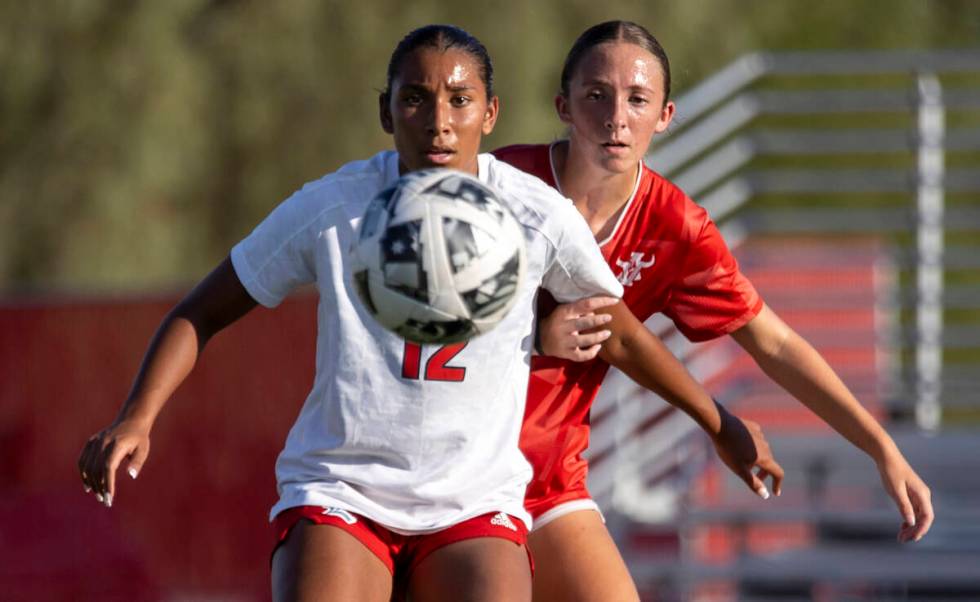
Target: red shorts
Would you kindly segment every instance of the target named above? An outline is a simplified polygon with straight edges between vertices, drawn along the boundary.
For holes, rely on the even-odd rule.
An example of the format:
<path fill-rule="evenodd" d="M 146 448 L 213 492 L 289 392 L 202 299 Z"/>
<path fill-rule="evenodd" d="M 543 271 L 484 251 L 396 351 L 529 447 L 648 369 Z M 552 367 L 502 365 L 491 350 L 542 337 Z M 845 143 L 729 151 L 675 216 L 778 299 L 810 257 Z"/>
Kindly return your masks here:
<path fill-rule="evenodd" d="M 300 506 L 287 509 L 276 516 L 273 522 L 276 538 L 276 548 L 284 542 L 291 531 L 300 520 L 308 520 L 315 524 L 335 526 L 352 535 L 380 559 L 393 575 L 398 574 L 400 578 L 407 578 L 418 564 L 436 550 L 459 541 L 485 537 L 493 537 L 508 540 L 526 548 L 528 530 L 522 521 L 504 513 L 489 513 L 472 518 L 436 532 L 418 535 L 403 535 L 392 531 L 369 519 L 341 509 L 315 506 Z M 533 562 L 528 550 L 528 558 L 533 575 Z"/>

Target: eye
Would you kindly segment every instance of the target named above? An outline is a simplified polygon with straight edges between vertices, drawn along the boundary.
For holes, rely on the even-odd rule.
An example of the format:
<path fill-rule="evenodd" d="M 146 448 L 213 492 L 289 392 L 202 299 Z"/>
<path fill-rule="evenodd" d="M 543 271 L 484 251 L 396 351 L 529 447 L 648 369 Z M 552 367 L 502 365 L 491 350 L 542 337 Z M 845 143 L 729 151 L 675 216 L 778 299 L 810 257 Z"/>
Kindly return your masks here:
<path fill-rule="evenodd" d="M 451 98 L 450 103 L 455 107 L 462 107 L 466 106 L 471 103 L 471 98 L 467 96 L 461 95 L 456 95 Z"/>
<path fill-rule="evenodd" d="M 586 98 L 589 100 L 601 100 L 605 98 L 605 94 L 601 90 L 595 89 L 591 89 L 586 92 Z"/>
<path fill-rule="evenodd" d="M 411 106 L 418 106 L 422 104 L 423 100 L 422 95 L 414 92 L 405 92 L 401 97 L 401 102 L 406 105 Z"/>
<path fill-rule="evenodd" d="M 643 96 L 637 95 L 631 95 L 628 101 L 632 104 L 644 106 L 650 103 L 649 99 Z"/>

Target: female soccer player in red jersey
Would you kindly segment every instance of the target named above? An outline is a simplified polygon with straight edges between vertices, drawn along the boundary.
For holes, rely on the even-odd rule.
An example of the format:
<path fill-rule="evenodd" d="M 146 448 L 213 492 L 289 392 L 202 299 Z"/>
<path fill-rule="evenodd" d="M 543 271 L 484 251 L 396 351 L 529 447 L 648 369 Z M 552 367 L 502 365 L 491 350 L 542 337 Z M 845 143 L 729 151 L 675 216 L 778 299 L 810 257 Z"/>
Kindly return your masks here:
<path fill-rule="evenodd" d="M 765 305 L 750 282 L 743 276 L 708 214 L 673 185 L 641 162 L 653 136 L 666 130 L 676 110 L 669 98 L 670 78 L 668 58 L 658 41 L 639 24 L 613 20 L 593 27 L 581 35 L 567 55 L 555 104 L 560 120 L 568 126 L 568 139 L 549 145 L 507 147 L 496 152 L 497 156 L 544 179 L 575 202 L 625 289 L 623 301 L 612 309 L 618 316 L 598 361 L 577 364 L 550 357 L 534 357 L 521 445 L 536 471 L 525 502 L 535 519 L 529 545 L 538 560 L 533 597 L 542 602 L 563 600 L 636 600 L 638 593 L 585 488 L 586 463 L 580 455 L 588 443 L 588 410 L 610 363 L 643 372 L 629 352 L 642 326 L 622 316 L 624 303 L 640 321 L 663 311 L 690 340 L 701 341 L 729 334 L 753 357 L 764 372 L 875 461 L 885 488 L 898 507 L 903 521 L 898 538 L 903 541 L 918 540 L 927 532 L 933 519 L 929 489 L 911 468 L 891 438 L 855 398 L 821 356 Z M 578 360 L 597 341 L 578 333 L 598 321 L 582 303 L 561 306 L 538 325 L 544 354 Z"/>

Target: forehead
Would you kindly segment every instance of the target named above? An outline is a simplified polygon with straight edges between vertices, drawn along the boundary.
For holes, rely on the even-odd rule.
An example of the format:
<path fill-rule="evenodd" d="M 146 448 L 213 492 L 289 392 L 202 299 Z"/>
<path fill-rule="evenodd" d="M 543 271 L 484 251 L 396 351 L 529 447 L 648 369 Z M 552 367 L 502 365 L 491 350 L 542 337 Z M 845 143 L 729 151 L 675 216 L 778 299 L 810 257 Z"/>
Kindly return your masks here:
<path fill-rule="evenodd" d="M 482 79 L 480 64 L 477 59 L 465 50 L 455 47 L 444 49 L 429 47 L 420 47 L 405 55 L 399 66 L 392 83 L 394 87 L 410 85 L 433 86 L 444 86 L 454 88 L 463 87 L 484 89 L 485 85 Z"/>
<path fill-rule="evenodd" d="M 576 68 L 572 80 L 580 82 L 607 81 L 633 86 L 644 86 L 658 89 L 662 87 L 663 71 L 659 61 L 652 53 L 638 45 L 626 42 L 616 41 L 599 44 L 586 51 Z"/>

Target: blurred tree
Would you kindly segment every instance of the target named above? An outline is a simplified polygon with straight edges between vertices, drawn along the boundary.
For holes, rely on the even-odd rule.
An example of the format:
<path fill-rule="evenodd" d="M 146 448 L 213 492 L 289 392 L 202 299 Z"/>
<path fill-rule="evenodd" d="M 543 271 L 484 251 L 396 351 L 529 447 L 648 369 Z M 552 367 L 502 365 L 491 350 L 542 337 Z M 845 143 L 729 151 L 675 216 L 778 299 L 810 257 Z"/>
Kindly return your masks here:
<path fill-rule="evenodd" d="M 602 19 L 627 18 L 647 25 L 669 50 L 677 93 L 745 52 L 758 49 L 970 46 L 980 41 L 980 6 L 967 0 L 824 1 L 695 0 L 684 3 L 616 0 L 537 3 L 503 0 L 495 3 L 371 0 L 357 3 L 311 0 L 272 3 L 244 0 L 177 0 L 161 3 L 103 0 L 22 3 L 0 1 L 0 292 L 11 294 L 65 290 L 77 292 L 140 291 L 184 286 L 198 278 L 279 201 L 306 181 L 390 145 L 377 123 L 377 102 L 391 49 L 409 29 L 431 22 L 453 22 L 469 30 L 486 43 L 495 59 L 502 112 L 497 131 L 486 141 L 489 147 L 515 142 L 551 140 L 562 133 L 551 106 L 564 53 L 581 30 Z"/>

